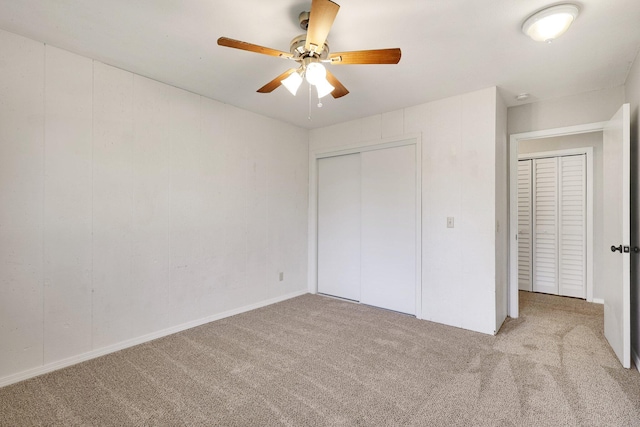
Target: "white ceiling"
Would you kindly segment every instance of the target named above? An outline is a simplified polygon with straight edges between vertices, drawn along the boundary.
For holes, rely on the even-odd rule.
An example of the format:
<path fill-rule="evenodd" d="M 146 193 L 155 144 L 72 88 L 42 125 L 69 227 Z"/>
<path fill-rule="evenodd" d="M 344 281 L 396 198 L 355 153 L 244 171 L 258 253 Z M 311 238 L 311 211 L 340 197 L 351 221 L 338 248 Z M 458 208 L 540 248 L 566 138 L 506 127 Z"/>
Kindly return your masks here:
<path fill-rule="evenodd" d="M 551 44 L 535 43 L 521 33 L 520 26 L 529 14 L 552 3 L 544 0 L 336 0 L 341 6 L 328 40 L 332 52 L 397 47 L 403 50 L 399 65 L 330 65 L 332 72 L 351 92 L 341 99 L 323 98 L 323 108 L 317 108 L 315 99 L 311 108 L 312 121 L 308 120 L 309 99 L 304 85 L 295 98 L 281 86 L 270 94 L 257 94 L 257 89 L 293 65 L 288 60 L 217 46 L 217 37 L 225 36 L 288 52 L 290 40 L 301 32 L 296 16 L 302 11 L 311 9 L 309 0 L 0 0 L 0 28 L 38 40 L 233 105 L 307 128 L 315 128 L 418 104 L 495 85 L 499 87 L 508 105 L 516 105 L 515 94 L 529 92 L 531 102 L 622 85 L 640 46 L 640 0 L 580 0 L 581 13 L 569 32 Z"/>

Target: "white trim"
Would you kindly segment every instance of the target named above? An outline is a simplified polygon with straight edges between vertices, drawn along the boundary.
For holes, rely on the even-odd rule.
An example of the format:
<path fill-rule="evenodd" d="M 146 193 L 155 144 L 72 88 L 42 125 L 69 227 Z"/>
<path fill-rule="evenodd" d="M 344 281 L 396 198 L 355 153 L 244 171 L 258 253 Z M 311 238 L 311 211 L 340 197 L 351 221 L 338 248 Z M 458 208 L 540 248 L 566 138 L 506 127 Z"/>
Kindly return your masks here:
<path fill-rule="evenodd" d="M 604 305 L 604 299 L 598 298 L 593 298 L 591 302 L 597 304 Z"/>
<path fill-rule="evenodd" d="M 416 258 L 415 262 L 416 268 L 415 276 L 416 284 L 416 303 L 415 318 L 422 319 L 422 219 L 422 141 L 420 132 L 389 138 L 368 141 L 356 144 L 320 149 L 309 152 L 309 210 L 308 233 L 308 293 L 317 294 L 317 226 L 318 160 L 322 158 L 358 153 L 407 145 L 416 145 L 416 152 Z"/>
<path fill-rule="evenodd" d="M 376 140 L 364 145 L 354 145 L 342 147 L 317 150 L 313 152 L 316 159 L 353 154 L 364 152 L 397 147 L 416 144 L 415 140 L 417 136 L 409 137 L 403 136 L 405 137 L 382 140 Z"/>
<path fill-rule="evenodd" d="M 568 135 L 573 135 L 585 133 L 598 132 L 603 131 L 604 128 L 607 122 L 599 122 L 565 127 L 519 133 L 510 135 L 510 141 L 513 142 L 513 140 L 522 141 L 532 139 L 537 139 L 554 137 Z"/>
<path fill-rule="evenodd" d="M 519 154 L 518 157 L 519 160 L 526 159 L 553 157 L 571 156 L 572 155 L 587 154 L 587 150 L 593 152 L 593 147 L 581 147 L 577 148 L 565 149 L 559 150 L 539 152 L 535 152 Z"/>
<path fill-rule="evenodd" d="M 150 341 L 170 335 L 228 317 L 246 312 L 309 293 L 305 290 L 303 290 L 270 299 L 192 321 L 114 344 L 54 362 L 35 368 L 0 378 L 0 388 L 63 368 L 96 358 Z"/>
<path fill-rule="evenodd" d="M 593 202 L 594 198 L 593 161 L 593 147 L 580 147 L 576 148 L 541 152 L 524 153 L 518 155 L 518 160 L 522 160 L 540 158 L 556 157 L 586 154 L 586 193 L 587 197 L 586 204 L 586 266 L 586 300 L 593 303 L 593 272 L 594 268 L 593 255 L 593 247 L 594 225 L 593 221 L 594 211 L 594 206 Z M 517 210 L 515 214 L 517 218 Z"/>
<path fill-rule="evenodd" d="M 416 260 L 416 310 L 415 317 L 418 319 L 423 319 L 422 314 L 422 144 L 420 134 L 416 138 L 415 150 L 416 160 L 416 234 L 415 238 Z"/>
<path fill-rule="evenodd" d="M 513 318 L 519 317 L 518 300 L 518 279 L 517 250 L 517 182 L 518 142 L 528 140 L 537 139 L 594 132 L 602 132 L 607 122 L 598 122 L 586 124 L 566 127 L 520 133 L 510 135 L 509 148 L 509 257 L 508 315 Z M 592 197 L 588 199 L 588 211 L 593 212 Z M 592 166 L 587 161 L 587 167 L 590 168 L 587 179 L 593 175 Z M 591 254 L 587 253 L 588 261 L 593 266 L 592 249 Z M 594 224 L 588 225 L 587 229 L 592 231 Z M 594 186 L 592 180 L 590 185 Z"/>

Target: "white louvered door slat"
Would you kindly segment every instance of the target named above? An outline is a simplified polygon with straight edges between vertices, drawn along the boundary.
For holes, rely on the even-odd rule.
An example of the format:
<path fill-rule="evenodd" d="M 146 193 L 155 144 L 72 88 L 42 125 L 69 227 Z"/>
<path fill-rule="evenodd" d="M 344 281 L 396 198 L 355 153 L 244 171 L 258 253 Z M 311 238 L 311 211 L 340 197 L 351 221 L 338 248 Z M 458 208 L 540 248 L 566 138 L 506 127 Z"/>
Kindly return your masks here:
<path fill-rule="evenodd" d="M 520 290 L 532 291 L 532 237 L 531 233 L 532 225 L 532 159 L 518 161 L 518 286 Z"/>
<path fill-rule="evenodd" d="M 542 158 L 534 160 L 533 201 L 534 208 L 533 217 L 534 248 L 533 265 L 533 291 L 558 295 L 558 238 L 557 234 L 558 222 L 558 158 Z"/>
<path fill-rule="evenodd" d="M 585 154 L 573 156 L 560 157 L 559 205 L 559 295 L 586 298 L 586 169 Z"/>

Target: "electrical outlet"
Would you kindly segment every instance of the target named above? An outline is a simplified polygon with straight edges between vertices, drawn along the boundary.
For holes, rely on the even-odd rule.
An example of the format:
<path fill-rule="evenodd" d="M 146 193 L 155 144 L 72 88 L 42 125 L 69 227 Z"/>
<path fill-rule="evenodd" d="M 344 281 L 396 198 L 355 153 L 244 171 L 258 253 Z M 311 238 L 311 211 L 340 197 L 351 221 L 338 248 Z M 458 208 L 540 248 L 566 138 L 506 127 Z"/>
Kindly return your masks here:
<path fill-rule="evenodd" d="M 447 228 L 454 228 L 454 217 L 447 217 Z"/>
<path fill-rule="evenodd" d="M 284 272 L 279 272 L 279 281 L 283 281 L 284 277 Z"/>

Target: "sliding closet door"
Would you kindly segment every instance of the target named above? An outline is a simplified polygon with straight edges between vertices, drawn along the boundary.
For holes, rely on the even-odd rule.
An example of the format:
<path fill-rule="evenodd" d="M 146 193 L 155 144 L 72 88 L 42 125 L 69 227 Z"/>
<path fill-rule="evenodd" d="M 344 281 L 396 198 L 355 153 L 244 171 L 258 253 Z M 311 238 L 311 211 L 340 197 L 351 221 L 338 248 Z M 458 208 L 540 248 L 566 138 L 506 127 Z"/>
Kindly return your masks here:
<path fill-rule="evenodd" d="M 581 155 L 560 157 L 559 212 L 559 295 L 586 298 L 586 155 Z"/>
<path fill-rule="evenodd" d="M 518 161 L 518 233 L 517 237 L 518 241 L 518 289 L 532 292 L 532 254 L 533 256 L 532 244 L 532 159 Z"/>
<path fill-rule="evenodd" d="M 362 222 L 361 269 L 362 273 L 361 302 L 367 304 L 415 315 L 416 289 L 416 182 L 415 145 L 407 145 L 398 147 L 365 152 L 361 153 L 361 172 Z"/>
<path fill-rule="evenodd" d="M 558 239 L 557 232 L 558 226 L 557 222 L 558 214 L 558 163 L 557 158 L 543 158 L 534 160 L 534 189 L 533 193 L 534 207 L 533 219 L 534 241 L 534 253 L 533 262 L 534 266 L 533 279 L 533 291 L 558 295 Z"/>
<path fill-rule="evenodd" d="M 360 301 L 360 218 L 361 214 L 360 204 L 361 190 L 360 153 L 320 159 L 318 165 L 318 292 L 343 298 Z"/>

